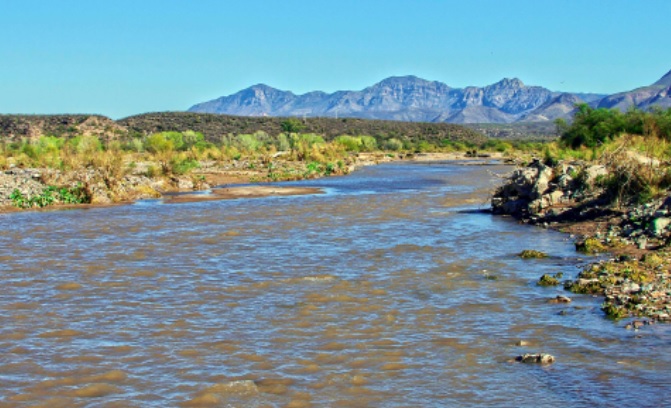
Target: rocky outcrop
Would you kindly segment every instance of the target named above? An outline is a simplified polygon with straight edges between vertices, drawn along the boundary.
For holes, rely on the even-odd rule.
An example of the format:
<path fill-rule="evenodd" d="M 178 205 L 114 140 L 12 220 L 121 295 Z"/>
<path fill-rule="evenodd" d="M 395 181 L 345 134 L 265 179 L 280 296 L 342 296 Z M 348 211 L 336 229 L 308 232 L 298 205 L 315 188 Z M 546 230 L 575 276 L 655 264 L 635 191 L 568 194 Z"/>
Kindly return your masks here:
<path fill-rule="evenodd" d="M 659 321 L 671 321 L 671 255 L 668 249 L 671 242 L 671 192 L 644 204 L 622 203 L 615 207 L 605 198 L 606 192 L 601 181 L 611 177 L 609 168 L 602 165 L 581 162 L 561 163 L 550 167 L 536 160 L 529 166 L 515 170 L 506 181 L 496 192 L 492 200 L 492 210 L 498 214 L 507 214 L 533 224 L 561 227 L 579 223 L 601 225 L 593 235 L 578 239 L 575 248 L 587 253 L 610 251 L 622 253 L 617 258 L 596 263 L 581 272 L 575 279 L 564 282 L 564 288 L 576 293 L 599 295 L 604 297 L 602 308 L 608 316 L 615 318 L 639 316 Z M 621 159 L 639 162 L 637 158 L 625 153 Z M 644 166 L 650 166 L 649 161 L 645 161 Z M 558 280 L 554 279 L 552 284 L 559 284 Z"/>
<path fill-rule="evenodd" d="M 549 166 L 535 159 L 529 166 L 515 170 L 506 182 L 495 193 L 492 199 L 492 211 L 497 214 L 507 214 L 522 218 L 536 219 L 550 211 L 556 216 L 569 209 L 578 202 L 598 198 L 603 191 L 597 184 L 597 180 L 606 176 L 608 172 L 604 166 L 596 165 L 589 165 L 580 162 L 564 163 L 554 166 Z"/>

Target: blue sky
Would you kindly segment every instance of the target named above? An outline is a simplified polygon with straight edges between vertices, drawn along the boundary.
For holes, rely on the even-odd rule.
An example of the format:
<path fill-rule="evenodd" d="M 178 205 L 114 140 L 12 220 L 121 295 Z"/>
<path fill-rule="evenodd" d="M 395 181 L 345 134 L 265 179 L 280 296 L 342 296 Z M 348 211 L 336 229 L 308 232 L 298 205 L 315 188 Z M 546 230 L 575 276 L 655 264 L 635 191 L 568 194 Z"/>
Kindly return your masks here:
<path fill-rule="evenodd" d="M 392 75 L 414 75 L 456 87 L 489 85 L 505 77 L 517 77 L 529 85 L 540 85 L 554 90 L 608 93 L 623 91 L 652 83 L 671 69 L 671 23 L 671 0 L 553 0 L 459 1 L 443 0 L 386 1 L 346 0 L 331 1 L 117 0 L 0 0 L 0 113 L 97 113 L 116 118 L 153 111 L 186 110 L 193 104 L 230 94 L 260 82 L 297 93 L 319 90 L 359 90 Z"/>

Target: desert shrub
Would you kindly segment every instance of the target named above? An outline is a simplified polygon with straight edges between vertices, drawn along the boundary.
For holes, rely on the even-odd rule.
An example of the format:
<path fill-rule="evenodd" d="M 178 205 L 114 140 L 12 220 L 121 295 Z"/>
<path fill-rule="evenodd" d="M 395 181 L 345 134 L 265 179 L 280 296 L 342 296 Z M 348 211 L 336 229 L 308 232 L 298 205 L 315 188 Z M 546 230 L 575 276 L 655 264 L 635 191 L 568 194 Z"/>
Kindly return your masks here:
<path fill-rule="evenodd" d="M 371 136 L 359 136 L 361 151 L 370 152 L 377 150 L 377 142 L 375 138 Z"/>
<path fill-rule="evenodd" d="M 69 140 L 66 144 L 73 146 L 77 153 L 84 155 L 91 155 L 95 154 L 103 150 L 102 144 L 98 137 L 91 135 L 80 135 L 82 136 L 77 136 Z"/>
<path fill-rule="evenodd" d="M 287 151 L 291 149 L 291 143 L 288 136 L 286 134 L 282 133 L 282 134 L 278 135 L 276 143 L 277 149 L 277 150 L 282 151 Z"/>
<path fill-rule="evenodd" d="M 403 149 L 403 143 L 399 140 L 395 138 L 391 138 L 383 142 L 381 146 L 383 150 L 394 151 L 399 151 Z"/>
<path fill-rule="evenodd" d="M 360 151 L 361 145 L 360 141 L 358 138 L 348 135 L 342 135 L 335 138 L 334 142 L 339 144 L 345 148 L 345 150 L 352 152 L 356 152 Z"/>
<path fill-rule="evenodd" d="M 170 162 L 170 170 L 172 174 L 179 175 L 183 175 L 188 173 L 199 166 L 198 162 L 192 158 L 186 157 L 180 157 L 178 156 L 173 158 Z"/>
<path fill-rule="evenodd" d="M 160 153 L 172 151 L 175 147 L 173 141 L 167 138 L 165 134 L 161 133 L 154 133 L 147 137 L 144 143 L 144 147 L 148 152 L 155 153 Z"/>
<path fill-rule="evenodd" d="M 508 151 L 512 149 L 512 145 L 508 142 L 498 139 L 491 139 L 486 142 L 480 146 L 480 150 L 491 151 L 504 152 Z"/>
<path fill-rule="evenodd" d="M 38 139 L 37 144 L 40 152 L 45 153 L 56 153 L 60 151 L 65 142 L 65 139 L 53 136 L 42 136 Z"/>
<path fill-rule="evenodd" d="M 143 152 L 145 148 L 144 144 L 141 139 L 136 138 L 132 138 L 134 139 L 129 140 L 124 147 L 124 150 L 131 151 L 139 153 Z"/>
<path fill-rule="evenodd" d="M 182 137 L 184 144 L 184 151 L 194 146 L 205 143 L 205 139 L 203 134 L 199 132 L 195 132 L 190 130 L 186 130 L 188 131 L 182 132 Z"/>

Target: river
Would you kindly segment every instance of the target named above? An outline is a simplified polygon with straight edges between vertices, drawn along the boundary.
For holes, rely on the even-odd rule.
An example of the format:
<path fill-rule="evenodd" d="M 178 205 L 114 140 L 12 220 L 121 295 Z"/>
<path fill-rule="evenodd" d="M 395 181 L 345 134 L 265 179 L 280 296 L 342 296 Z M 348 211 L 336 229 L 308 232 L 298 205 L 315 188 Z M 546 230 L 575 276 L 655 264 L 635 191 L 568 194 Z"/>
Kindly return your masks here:
<path fill-rule="evenodd" d="M 581 257 L 566 234 L 529 226 L 485 212 L 489 192 L 508 167 L 429 163 L 394 163 L 364 168 L 352 175 L 284 184 L 322 188 L 324 194 L 167 204 L 159 200 L 140 201 L 132 205 L 78 210 L 0 214 L 0 406 L 103 407 L 239 406 L 244 407 L 376 407 L 507 406 L 526 407 L 671 406 L 671 330 L 668 324 L 651 325 L 639 331 L 624 330 L 624 323 L 605 319 L 598 298 L 573 294 L 570 304 L 552 304 L 547 301 L 564 292 L 561 287 L 540 287 L 536 283 L 541 275 L 561 272 L 570 279 L 592 258 Z M 555 355 L 556 363 L 545 366 L 511 362 L 517 355 L 535 351 Z M 552 255 L 543 260 L 523 260 L 515 255 L 525 249 L 536 249 Z"/>

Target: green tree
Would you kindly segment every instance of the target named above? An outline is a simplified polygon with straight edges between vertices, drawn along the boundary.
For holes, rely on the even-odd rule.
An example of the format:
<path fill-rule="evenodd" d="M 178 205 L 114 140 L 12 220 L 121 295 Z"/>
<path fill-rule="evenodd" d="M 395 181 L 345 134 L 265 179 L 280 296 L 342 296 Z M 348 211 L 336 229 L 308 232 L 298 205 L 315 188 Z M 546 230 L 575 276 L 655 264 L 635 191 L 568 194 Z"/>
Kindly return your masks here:
<path fill-rule="evenodd" d="M 283 132 L 291 134 L 292 133 L 297 133 L 304 129 L 305 125 L 299 120 L 295 118 L 289 118 L 281 122 L 281 127 Z"/>
<path fill-rule="evenodd" d="M 595 147 L 609 140 L 611 140 L 626 130 L 626 122 L 623 114 L 617 110 L 601 108 L 595 109 L 584 103 L 578 105 L 573 122 L 569 128 L 562 134 L 561 139 L 564 143 L 574 148 L 582 146 Z"/>
<path fill-rule="evenodd" d="M 164 133 L 155 133 L 147 137 L 145 141 L 145 150 L 146 150 L 152 153 L 166 153 L 174 150 L 174 145 L 173 141 L 168 139 Z"/>

